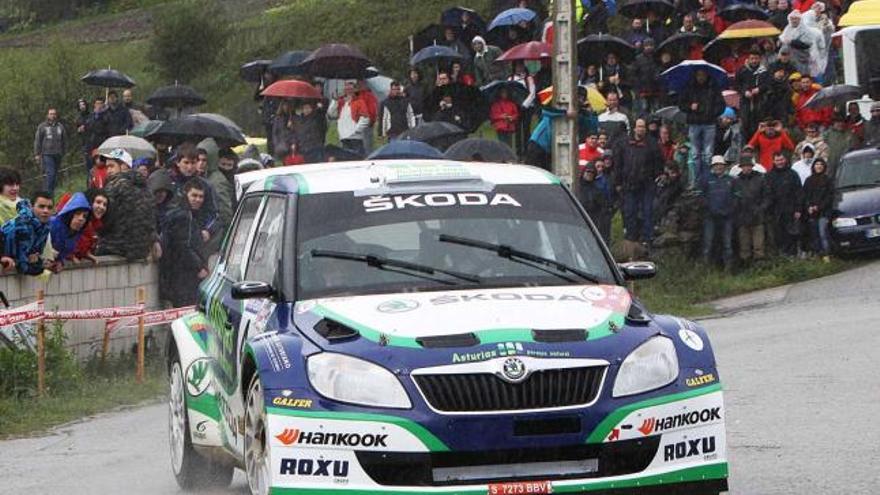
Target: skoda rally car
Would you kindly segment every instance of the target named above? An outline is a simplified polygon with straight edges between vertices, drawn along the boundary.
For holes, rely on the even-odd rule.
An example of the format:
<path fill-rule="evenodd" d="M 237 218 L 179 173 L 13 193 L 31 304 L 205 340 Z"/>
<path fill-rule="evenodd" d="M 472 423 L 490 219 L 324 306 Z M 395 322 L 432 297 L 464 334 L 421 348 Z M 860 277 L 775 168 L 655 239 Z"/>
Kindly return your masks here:
<path fill-rule="evenodd" d="M 169 345 L 171 458 L 175 477 L 184 489 L 228 484 L 236 467 L 244 470 L 253 494 L 410 493 L 428 494 L 656 493 L 716 493 L 727 490 L 725 416 L 719 374 L 706 332 L 691 321 L 648 313 L 627 291 L 624 281 L 654 275 L 651 263 L 615 264 L 585 212 L 554 175 L 525 166 L 411 160 L 327 164 L 251 172 L 238 177 L 241 199 L 217 266 L 201 285 L 197 312 L 175 321 Z"/>

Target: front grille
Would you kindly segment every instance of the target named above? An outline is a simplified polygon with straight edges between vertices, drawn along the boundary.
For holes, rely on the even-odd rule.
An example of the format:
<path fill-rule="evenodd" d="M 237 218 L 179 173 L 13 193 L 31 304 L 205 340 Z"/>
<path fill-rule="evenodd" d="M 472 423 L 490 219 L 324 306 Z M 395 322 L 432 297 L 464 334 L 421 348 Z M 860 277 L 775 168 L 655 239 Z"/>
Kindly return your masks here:
<path fill-rule="evenodd" d="M 591 403 L 598 394 L 606 367 L 602 366 L 585 367 L 534 371 L 525 381 L 518 383 L 510 383 L 493 374 L 486 373 L 414 375 L 414 380 L 429 404 L 438 411 L 453 412 L 479 412 L 542 409 L 581 405 Z"/>

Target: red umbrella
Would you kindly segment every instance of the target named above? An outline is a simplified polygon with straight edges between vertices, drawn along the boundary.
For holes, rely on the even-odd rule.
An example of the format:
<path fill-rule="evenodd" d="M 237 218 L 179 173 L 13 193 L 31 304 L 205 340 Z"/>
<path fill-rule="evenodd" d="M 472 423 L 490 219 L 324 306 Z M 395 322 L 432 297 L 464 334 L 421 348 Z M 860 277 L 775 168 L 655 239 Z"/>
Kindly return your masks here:
<path fill-rule="evenodd" d="M 280 80 L 267 87 L 261 94 L 268 97 L 292 98 L 311 99 L 322 99 L 322 95 L 320 91 L 307 82 L 296 80 Z"/>
<path fill-rule="evenodd" d="M 498 62 L 504 62 L 520 60 L 535 60 L 548 59 L 552 57 L 552 50 L 550 45 L 546 43 L 537 41 L 526 42 L 512 47 L 495 60 Z"/>

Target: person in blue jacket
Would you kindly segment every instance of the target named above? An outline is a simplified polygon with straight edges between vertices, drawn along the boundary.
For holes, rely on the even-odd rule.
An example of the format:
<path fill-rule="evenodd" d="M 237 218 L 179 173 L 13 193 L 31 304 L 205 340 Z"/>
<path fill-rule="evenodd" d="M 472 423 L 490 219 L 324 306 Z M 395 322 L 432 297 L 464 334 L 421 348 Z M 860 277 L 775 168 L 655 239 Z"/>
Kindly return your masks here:
<path fill-rule="evenodd" d="M 52 247 L 57 252 L 56 259 L 56 268 L 60 269 L 66 259 L 75 251 L 77 244 L 91 215 L 91 206 L 85 195 L 81 192 L 76 192 L 71 198 L 49 222 Z"/>
<path fill-rule="evenodd" d="M 712 247 L 716 239 L 720 236 L 722 247 L 722 257 L 725 269 L 731 269 L 733 258 L 733 215 L 734 209 L 733 178 L 726 173 L 726 163 L 723 157 L 716 155 L 711 159 L 711 173 L 701 181 L 701 190 L 705 197 L 706 209 L 704 219 L 702 259 L 708 264 L 711 260 Z"/>
<path fill-rule="evenodd" d="M 54 203 L 52 195 L 45 191 L 38 191 L 32 195 L 33 204 L 26 200 L 19 201 L 16 206 L 18 214 L 15 218 L 4 223 L 2 227 L 3 245 L 3 254 L 0 260 L 4 269 L 15 268 L 19 274 L 38 275 L 43 273 L 45 266 L 42 254 L 49 236 L 49 221 L 51 217 Z"/>

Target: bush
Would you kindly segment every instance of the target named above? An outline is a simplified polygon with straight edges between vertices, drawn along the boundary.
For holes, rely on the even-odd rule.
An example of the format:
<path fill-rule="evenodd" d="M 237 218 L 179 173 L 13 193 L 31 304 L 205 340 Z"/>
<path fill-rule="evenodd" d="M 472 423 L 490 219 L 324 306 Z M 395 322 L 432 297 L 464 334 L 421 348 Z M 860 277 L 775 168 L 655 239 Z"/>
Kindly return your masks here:
<path fill-rule="evenodd" d="M 55 322 L 47 326 L 45 342 L 46 354 L 46 388 L 50 394 L 57 390 L 70 390 L 80 385 L 83 377 L 81 369 L 75 357 L 66 346 L 67 338 L 63 330 L 63 323 Z M 37 389 L 37 365 L 36 354 L 25 350 L 13 351 L 5 347 L 0 349 L 0 397 L 27 397 L 36 395 Z"/>
<path fill-rule="evenodd" d="M 181 83 L 190 81 L 202 72 L 209 70 L 219 58 L 225 46 L 229 30 L 224 13 L 212 2 L 205 0 L 185 0 L 157 10 L 153 20 L 154 32 L 150 48 L 150 57 L 164 75 Z"/>

